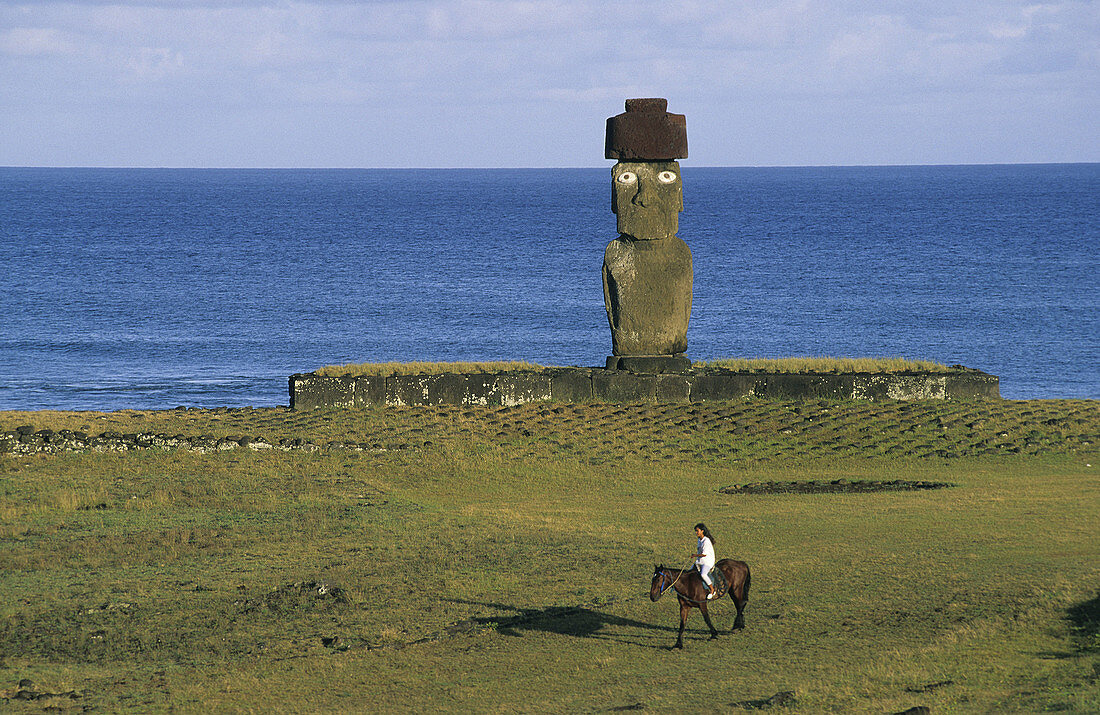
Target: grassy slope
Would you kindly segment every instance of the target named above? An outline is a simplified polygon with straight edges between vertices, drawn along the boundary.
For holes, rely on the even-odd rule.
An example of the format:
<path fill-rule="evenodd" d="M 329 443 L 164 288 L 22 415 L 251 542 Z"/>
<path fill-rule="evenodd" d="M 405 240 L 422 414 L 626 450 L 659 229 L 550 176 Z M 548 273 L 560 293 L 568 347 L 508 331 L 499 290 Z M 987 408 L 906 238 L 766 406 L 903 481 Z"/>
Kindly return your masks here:
<path fill-rule="evenodd" d="M 296 413 L 280 410 L 89 413 L 0 413 L 0 430 L 31 423 L 38 428 L 278 437 L 367 442 L 379 448 L 368 452 L 190 454 L 181 452 L 0 457 L 0 691 L 28 677 L 39 691 L 82 694 L 7 705 L 37 711 L 45 706 L 153 709 L 386 709 L 382 703 L 449 710 L 609 710 L 617 707 L 729 709 L 790 689 L 798 698 L 784 712 L 895 711 L 923 703 L 937 712 L 1100 708 L 1100 571 L 1097 401 L 955 403 L 741 402 L 687 406 L 531 405 L 514 408 L 426 408 Z M 713 528 L 720 556 L 744 558 L 754 569 L 747 630 L 709 643 L 699 614 L 692 616 L 685 653 L 667 651 L 675 639 L 676 607 L 670 596 L 653 605 L 645 594 L 653 562 L 684 563 L 694 544 L 690 526 L 702 519 Z M 916 478 L 958 483 L 950 490 L 850 495 L 731 496 L 716 492 L 722 486 L 762 479 Z M 728 630 L 734 610 L 729 602 L 713 607 L 718 628 Z"/>

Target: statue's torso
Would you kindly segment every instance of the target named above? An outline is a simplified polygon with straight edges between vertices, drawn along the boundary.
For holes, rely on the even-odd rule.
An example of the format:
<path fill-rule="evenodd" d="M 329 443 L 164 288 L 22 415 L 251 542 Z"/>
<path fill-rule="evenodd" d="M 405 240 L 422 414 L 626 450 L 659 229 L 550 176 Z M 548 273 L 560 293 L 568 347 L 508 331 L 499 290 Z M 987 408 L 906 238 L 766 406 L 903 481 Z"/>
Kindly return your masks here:
<path fill-rule="evenodd" d="M 676 236 L 657 240 L 635 240 L 628 236 L 621 236 L 609 243 L 605 251 L 603 270 L 605 305 L 611 329 L 614 355 L 673 355 L 685 352 L 687 348 L 686 334 L 691 310 L 693 273 L 691 252 L 685 242 Z"/>

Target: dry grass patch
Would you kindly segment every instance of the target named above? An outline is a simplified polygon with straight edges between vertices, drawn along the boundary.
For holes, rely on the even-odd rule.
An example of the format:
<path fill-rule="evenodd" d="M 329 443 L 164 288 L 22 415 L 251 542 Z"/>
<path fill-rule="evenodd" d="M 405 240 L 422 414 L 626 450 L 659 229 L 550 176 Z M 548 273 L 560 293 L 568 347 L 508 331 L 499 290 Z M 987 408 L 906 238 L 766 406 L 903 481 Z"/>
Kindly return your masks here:
<path fill-rule="evenodd" d="M 958 370 L 932 361 L 920 360 L 911 360 L 899 357 L 877 358 L 853 358 L 815 357 L 803 356 L 773 359 L 767 358 L 725 358 L 695 363 L 695 367 L 715 367 L 747 372 L 792 373 L 888 373 L 921 372 L 946 373 Z"/>
<path fill-rule="evenodd" d="M 528 372 L 545 370 L 546 366 L 520 361 L 450 362 L 413 362 L 364 363 L 324 366 L 313 373 L 325 377 L 387 376 L 421 374 Z"/>

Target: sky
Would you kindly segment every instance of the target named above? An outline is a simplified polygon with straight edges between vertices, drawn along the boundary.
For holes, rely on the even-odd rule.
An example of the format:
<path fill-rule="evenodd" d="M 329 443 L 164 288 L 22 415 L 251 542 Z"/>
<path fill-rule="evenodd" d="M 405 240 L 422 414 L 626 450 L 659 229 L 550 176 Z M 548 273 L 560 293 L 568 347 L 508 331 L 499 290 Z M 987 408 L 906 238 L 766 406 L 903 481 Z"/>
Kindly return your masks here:
<path fill-rule="evenodd" d="M 391 0 L 270 2 L 243 0 L 72 0 L 68 2 L 0 0 L 0 166 L 241 167 L 609 167 L 603 156 L 604 122 L 631 97 L 667 97 L 670 111 L 686 115 L 691 166 L 736 166 L 1100 162 L 1100 1 L 1031 3 L 1011 0 L 787 0 L 760 2 L 716 0 Z"/>

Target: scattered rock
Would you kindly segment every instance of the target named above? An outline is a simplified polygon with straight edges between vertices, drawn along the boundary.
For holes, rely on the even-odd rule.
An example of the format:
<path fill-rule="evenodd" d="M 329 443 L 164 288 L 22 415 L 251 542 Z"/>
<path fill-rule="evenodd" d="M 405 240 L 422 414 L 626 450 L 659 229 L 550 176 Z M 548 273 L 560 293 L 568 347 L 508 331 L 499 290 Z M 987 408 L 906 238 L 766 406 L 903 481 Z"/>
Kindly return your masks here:
<path fill-rule="evenodd" d="M 737 702 L 730 704 L 734 707 L 749 710 L 757 710 L 792 705 L 796 699 L 794 691 L 780 691 L 770 697 L 766 698 Z"/>
<path fill-rule="evenodd" d="M 0 453 L 17 453 L 22 454 L 45 453 L 53 454 L 84 451 L 105 452 L 124 452 L 137 449 L 181 449 L 201 453 L 228 451 L 243 447 L 255 451 L 278 449 L 285 451 L 298 450 L 312 452 L 318 451 L 320 447 L 302 439 L 282 440 L 278 447 L 261 438 L 247 435 L 218 438 L 211 435 L 192 436 L 145 433 L 131 433 L 123 434 L 116 431 L 106 431 L 97 435 L 67 430 L 55 431 L 47 429 L 35 431 L 33 426 L 26 425 L 11 431 L 0 433 Z M 357 451 L 364 448 L 356 444 L 329 444 L 330 448 L 337 447 Z"/>
<path fill-rule="evenodd" d="M 795 695 L 793 691 L 781 691 L 767 699 L 767 705 L 770 707 L 791 705 L 795 699 Z"/>
<path fill-rule="evenodd" d="M 21 679 L 18 683 L 14 691 L 0 691 L 0 698 L 9 700 L 32 701 L 50 698 L 61 698 L 78 699 L 83 696 L 80 692 L 73 690 L 61 692 L 52 692 L 38 691 L 33 681 L 29 679 Z"/>
<path fill-rule="evenodd" d="M 952 680 L 946 680 L 944 681 L 938 682 L 916 687 L 907 687 L 905 692 L 916 693 L 925 693 L 930 692 L 936 689 L 954 684 Z"/>

